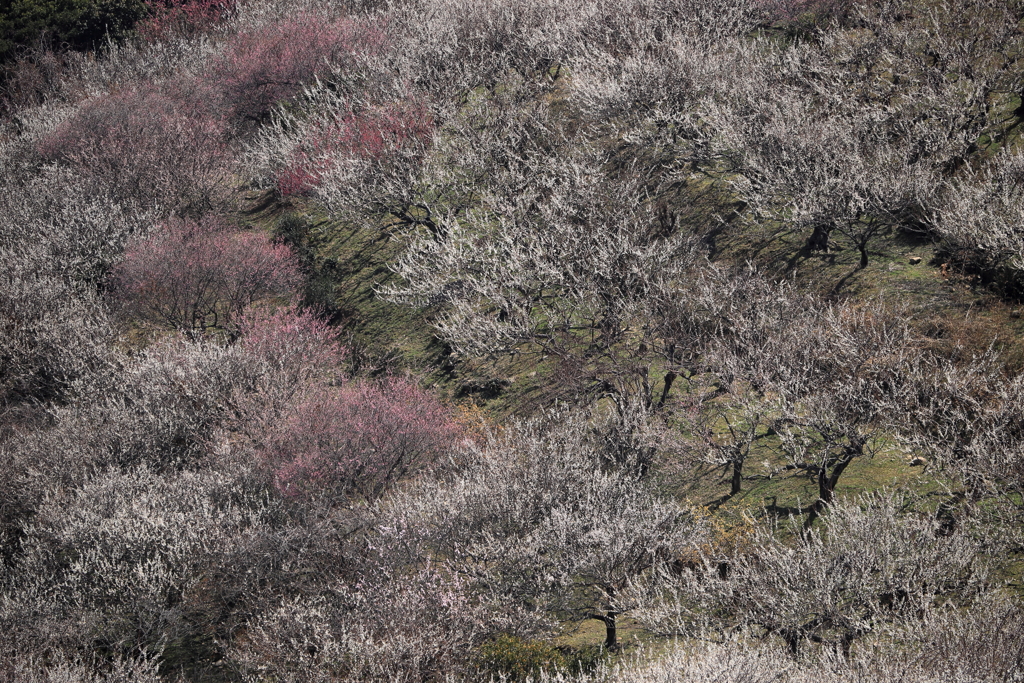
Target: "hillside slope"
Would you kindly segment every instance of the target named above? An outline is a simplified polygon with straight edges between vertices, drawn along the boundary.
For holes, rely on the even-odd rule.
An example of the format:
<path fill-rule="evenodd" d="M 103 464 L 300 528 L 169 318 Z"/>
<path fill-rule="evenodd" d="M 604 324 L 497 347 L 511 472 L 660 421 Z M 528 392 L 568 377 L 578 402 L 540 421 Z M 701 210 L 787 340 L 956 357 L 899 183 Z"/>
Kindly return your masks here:
<path fill-rule="evenodd" d="M 763 681 L 1017 681 L 1024 664 L 1021 597 L 1024 415 L 1024 208 L 1022 8 L 1012 0 L 521 0 L 171 1 L 106 7 L 119 21 L 106 38 L 6 54 L 0 142 L 0 465 L 0 678 L 15 681 L 669 680 Z M 0 17 L 24 28 L 70 26 L 79 6 L 24 2 Z"/>

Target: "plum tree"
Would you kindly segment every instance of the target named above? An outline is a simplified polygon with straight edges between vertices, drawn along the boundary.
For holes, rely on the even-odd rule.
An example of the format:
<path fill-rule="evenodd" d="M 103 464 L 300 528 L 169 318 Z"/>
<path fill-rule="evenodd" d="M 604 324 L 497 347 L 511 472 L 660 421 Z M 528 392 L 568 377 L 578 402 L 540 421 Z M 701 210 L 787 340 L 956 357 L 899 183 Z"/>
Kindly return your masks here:
<path fill-rule="evenodd" d="M 636 577 L 668 564 L 682 546 L 702 540 L 703 528 L 680 506 L 660 499 L 634 472 L 604 468 L 599 446 L 590 442 L 589 429 L 580 418 L 562 413 L 548 416 L 554 421 L 547 429 L 537 422 L 520 426 L 490 440 L 469 461 L 469 465 L 450 476 L 423 482 L 393 502 L 387 527 L 392 534 L 433 553 L 488 604 L 504 613 L 524 633 L 540 631 L 552 614 L 575 619 L 598 619 L 605 624 L 607 647 L 617 646 L 617 617 L 636 606 L 627 589 Z"/>
<path fill-rule="evenodd" d="M 963 526 L 951 534 L 944 532 L 938 519 L 899 515 L 905 501 L 891 494 L 877 494 L 860 499 L 833 502 L 823 516 L 823 529 L 804 532 L 794 528 L 793 542 L 782 541 L 771 528 L 758 527 L 747 552 L 728 559 L 728 572 L 713 571 L 723 558 L 707 556 L 706 562 L 712 566 L 701 572 L 687 570 L 677 577 L 668 575 L 653 589 L 658 595 L 668 587 L 672 592 L 666 600 L 648 602 L 636 614 L 660 632 L 684 635 L 739 630 L 750 635 L 773 635 L 782 638 L 792 655 L 811 642 L 829 646 L 848 658 L 853 641 L 939 609 L 945 595 L 957 590 L 964 600 L 988 590 L 984 560 L 978 553 L 979 545 L 969 529 Z"/>
<path fill-rule="evenodd" d="M 125 312 L 151 324 L 201 335 L 210 329 L 234 332 L 237 319 L 254 302 L 271 297 L 291 298 L 302 280 L 298 267 L 289 247 L 272 243 L 267 236 L 254 232 L 235 232 L 219 219 L 208 218 L 199 222 L 177 219 L 160 224 L 146 238 L 136 238 L 126 248 L 124 259 L 114 267 L 111 277 L 111 287 L 114 298 Z"/>
<path fill-rule="evenodd" d="M 704 258 L 696 242 L 675 224 L 671 215 L 660 214 L 651 207 L 643 181 L 628 170 L 611 179 L 601 169 L 607 159 L 583 139 L 531 137 L 545 132 L 543 115 L 497 146 L 503 162 L 488 177 L 483 206 L 437 215 L 434 230 L 410 230 L 408 249 L 394 267 L 404 282 L 381 290 L 392 301 L 419 305 L 444 304 L 435 324 L 441 336 L 460 354 L 510 353 L 557 359 L 568 371 L 572 383 L 565 388 L 583 396 L 635 397 L 645 406 L 654 406 L 652 368 L 653 358 L 670 356 L 666 308 Z M 557 143 L 559 152 L 543 148 Z"/>
<path fill-rule="evenodd" d="M 340 500 L 353 497 L 373 502 L 397 482 L 426 468 L 457 444 L 462 430 L 449 409 L 432 394 L 409 379 L 393 378 L 382 382 L 355 381 L 306 399 L 285 415 L 268 438 L 264 456 L 275 470 L 275 485 L 284 496 L 311 499 L 325 497 Z"/>
<path fill-rule="evenodd" d="M 303 85 L 329 70 L 331 63 L 356 61 L 362 53 L 371 53 L 381 50 L 387 42 L 386 34 L 371 21 L 360 18 L 333 18 L 300 12 L 254 30 L 243 30 L 231 37 L 223 54 L 210 65 L 209 74 L 215 90 L 223 100 L 223 106 L 234 119 L 262 121 L 278 103 L 299 94 Z"/>
<path fill-rule="evenodd" d="M 217 112 L 181 82 L 172 81 L 158 86 L 149 84 L 97 96 L 80 105 L 71 116 L 37 143 L 37 150 L 44 160 L 66 164 L 92 182 L 94 193 L 109 196 L 120 203 L 154 208 L 166 215 L 171 213 L 199 215 L 221 204 L 229 157 L 224 124 Z"/>
<path fill-rule="evenodd" d="M 935 229 L 942 241 L 944 248 L 956 263 L 971 271 L 979 272 L 987 279 L 993 280 L 1011 294 L 1020 287 L 1020 272 L 1024 267 L 1024 238 L 1021 231 L 1024 218 L 1021 208 L 1021 180 L 1024 175 L 1024 155 L 1004 150 L 986 167 L 979 170 L 966 170 L 949 183 L 935 208 Z"/>

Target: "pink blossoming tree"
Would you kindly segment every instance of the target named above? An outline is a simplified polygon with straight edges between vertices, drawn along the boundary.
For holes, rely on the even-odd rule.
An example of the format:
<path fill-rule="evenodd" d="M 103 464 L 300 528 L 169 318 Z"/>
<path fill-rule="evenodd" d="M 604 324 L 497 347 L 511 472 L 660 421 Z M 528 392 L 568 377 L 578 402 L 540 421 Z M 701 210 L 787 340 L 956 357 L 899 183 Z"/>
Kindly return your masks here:
<path fill-rule="evenodd" d="M 451 411 L 430 392 L 421 388 L 411 379 L 391 378 L 380 382 L 359 381 L 315 396 L 297 406 L 268 441 L 265 454 L 274 470 L 275 485 L 283 495 L 306 500 L 318 496 L 352 496 L 374 501 L 402 478 L 427 467 L 459 440 L 463 430 Z"/>
<path fill-rule="evenodd" d="M 76 112 L 37 144 L 37 151 L 44 161 L 66 165 L 81 175 L 95 190 L 121 203 L 155 207 L 164 214 L 200 215 L 219 205 L 230 158 L 224 124 L 219 114 L 186 83 L 168 83 L 160 86 L 144 85 L 95 97 L 82 104 Z"/>
<path fill-rule="evenodd" d="M 221 93 L 226 107 L 237 120 L 261 120 L 279 102 L 297 95 L 303 84 L 328 71 L 331 65 L 354 60 L 360 55 L 379 53 L 386 44 L 386 35 L 372 22 L 344 18 L 332 22 L 306 13 L 252 31 L 239 33 L 231 39 L 222 57 L 212 65 L 210 76 L 214 88 Z"/>
<path fill-rule="evenodd" d="M 211 330 L 233 331 L 238 316 L 255 301 L 275 297 L 291 298 L 301 281 L 299 267 L 290 249 L 283 245 L 275 244 L 263 233 L 234 231 L 218 219 L 208 218 L 198 222 L 175 219 L 163 223 L 148 237 L 129 242 L 123 261 L 114 268 L 111 280 L 112 295 L 124 312 L 156 326 L 182 330 L 199 335 Z"/>
<path fill-rule="evenodd" d="M 432 120 L 425 106 L 417 101 L 405 104 L 389 105 L 360 112 L 348 113 L 336 119 L 316 122 L 305 134 L 293 152 L 289 161 L 278 173 L 276 184 L 281 194 L 286 196 L 304 194 L 319 186 L 325 174 L 336 169 L 347 160 L 373 164 L 386 163 L 401 153 L 402 148 L 410 143 L 429 139 L 433 130 Z"/>

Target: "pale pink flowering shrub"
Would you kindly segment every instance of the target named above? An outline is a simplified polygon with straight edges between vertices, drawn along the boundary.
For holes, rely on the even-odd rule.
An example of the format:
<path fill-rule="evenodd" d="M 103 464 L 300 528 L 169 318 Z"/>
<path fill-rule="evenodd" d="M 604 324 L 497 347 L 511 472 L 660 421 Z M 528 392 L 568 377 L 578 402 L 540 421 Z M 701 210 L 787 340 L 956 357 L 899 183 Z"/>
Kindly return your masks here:
<path fill-rule="evenodd" d="M 150 236 L 130 242 L 126 250 L 124 260 L 113 269 L 111 287 L 114 298 L 125 312 L 151 324 L 200 334 L 211 329 L 233 330 L 235 319 L 254 302 L 271 297 L 291 298 L 302 280 L 299 266 L 290 248 L 273 242 L 263 233 L 234 231 L 218 219 L 206 218 L 199 222 L 172 219 L 159 226 Z"/>
<path fill-rule="evenodd" d="M 302 14 L 255 31 L 240 33 L 232 38 L 224 54 L 213 66 L 210 74 L 215 88 L 224 99 L 224 105 L 236 118 L 258 120 L 267 114 L 278 102 L 292 97 L 300 92 L 302 84 L 327 71 L 331 65 L 362 55 L 379 53 L 387 41 L 382 30 L 372 23 L 353 19 L 326 21 L 321 17 Z"/>
<path fill-rule="evenodd" d="M 325 386 L 339 376 L 348 351 L 340 342 L 338 333 L 312 311 L 301 311 L 293 306 L 274 309 L 258 308 L 247 310 L 238 320 L 237 326 L 240 337 L 237 344 L 249 371 L 247 386 L 233 398 L 240 415 L 242 431 L 256 441 L 262 441 L 267 434 L 275 430 L 283 413 L 293 406 L 297 396 L 302 395 L 314 386 Z"/>
<path fill-rule="evenodd" d="M 384 162 L 409 143 L 429 138 L 433 129 L 433 123 L 424 103 L 417 102 L 404 105 L 390 105 L 357 113 L 350 113 L 340 118 L 314 126 L 299 143 L 290 160 L 278 174 L 276 184 L 282 195 L 301 195 L 319 186 L 324 174 L 335 168 L 345 158 L 373 162 Z"/>
<path fill-rule="evenodd" d="M 298 369 L 319 370 L 340 365 L 346 355 L 346 349 L 341 345 L 337 331 L 312 311 L 289 306 L 275 309 L 249 309 L 238 319 L 238 328 L 240 335 L 239 345 L 248 356 L 263 359 L 282 365 L 289 364 Z"/>
<path fill-rule="evenodd" d="M 393 378 L 378 382 L 353 382 L 332 391 L 324 391 L 297 406 L 272 435 L 266 447 L 266 455 L 274 471 L 275 485 L 283 495 L 294 498 L 311 498 L 319 495 L 358 496 L 368 500 L 377 499 L 395 482 L 427 466 L 458 442 L 463 430 L 451 411 L 432 394 L 409 379 Z"/>
<path fill-rule="evenodd" d="M 220 117 L 199 97 L 180 84 L 163 87 L 148 85 L 103 95 L 87 101 L 71 117 L 38 143 L 37 151 L 44 160 L 68 165 L 93 183 L 98 191 L 122 202 L 159 207 L 162 212 L 201 214 L 218 205 L 222 182 L 227 173 L 228 153 L 224 126 Z"/>

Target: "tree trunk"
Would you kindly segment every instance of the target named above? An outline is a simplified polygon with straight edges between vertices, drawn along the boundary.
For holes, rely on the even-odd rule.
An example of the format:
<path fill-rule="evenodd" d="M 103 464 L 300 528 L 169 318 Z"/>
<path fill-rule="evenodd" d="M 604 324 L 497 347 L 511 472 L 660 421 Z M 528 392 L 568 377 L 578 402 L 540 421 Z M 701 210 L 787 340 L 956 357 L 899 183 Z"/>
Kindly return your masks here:
<path fill-rule="evenodd" d="M 742 473 L 743 462 L 742 459 L 733 461 L 730 496 L 738 495 L 741 491 Z"/>
<path fill-rule="evenodd" d="M 664 382 L 664 388 L 657 407 L 662 409 L 667 399 L 670 391 L 675 379 L 679 376 L 674 371 L 670 371 L 665 375 Z"/>
<path fill-rule="evenodd" d="M 858 270 L 862 270 L 866 268 L 869 262 L 868 257 L 867 250 L 867 246 L 866 242 L 863 242 L 857 245 L 860 253 L 860 259 L 858 267 Z"/>
<path fill-rule="evenodd" d="M 831 230 L 831 226 L 825 225 L 816 225 L 813 230 L 806 243 L 806 249 L 813 251 L 828 251 Z"/>
<path fill-rule="evenodd" d="M 604 621 L 606 629 L 606 637 L 604 645 L 606 649 L 613 650 L 617 648 L 617 638 L 616 619 L 618 612 L 610 611 L 604 616 Z"/>
<path fill-rule="evenodd" d="M 619 613 L 614 611 L 609 611 L 604 614 L 591 614 L 590 617 L 601 621 L 605 624 L 606 632 L 604 647 L 609 650 L 613 650 L 617 649 L 617 637 L 616 618 Z"/>
<path fill-rule="evenodd" d="M 842 636 L 839 643 L 839 650 L 844 660 L 848 662 L 850 658 L 852 643 L 855 637 L 853 633 L 846 632 Z"/>
<path fill-rule="evenodd" d="M 783 629 L 778 632 L 786 643 L 791 656 L 795 659 L 799 656 L 799 646 L 801 638 L 800 633 L 794 630 Z"/>
<path fill-rule="evenodd" d="M 848 465 L 851 463 L 854 455 L 846 457 L 834 466 L 831 475 L 826 478 L 820 479 L 819 494 L 822 500 L 826 503 L 831 503 L 834 497 L 834 490 L 841 475 Z M 824 468 L 821 473 L 824 475 Z"/>
<path fill-rule="evenodd" d="M 851 443 L 845 448 L 841 459 L 833 465 L 831 473 L 828 473 L 827 462 L 819 471 L 818 477 L 819 489 L 819 505 L 825 505 L 831 503 L 834 497 L 834 490 L 843 472 L 856 457 L 863 454 L 865 441 L 862 437 L 850 438 Z"/>

